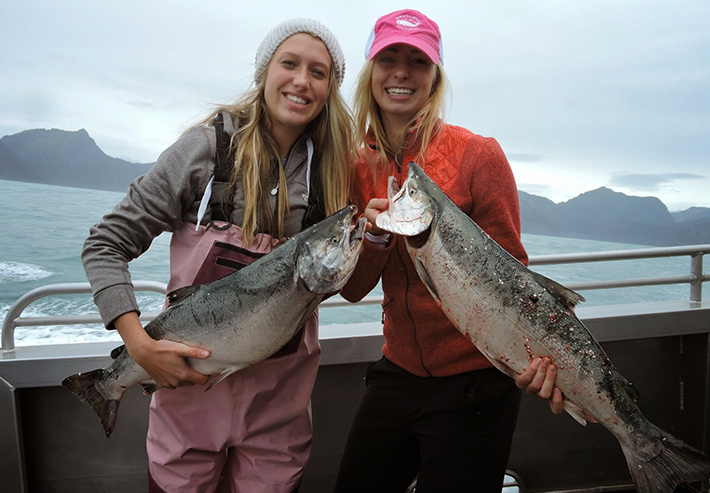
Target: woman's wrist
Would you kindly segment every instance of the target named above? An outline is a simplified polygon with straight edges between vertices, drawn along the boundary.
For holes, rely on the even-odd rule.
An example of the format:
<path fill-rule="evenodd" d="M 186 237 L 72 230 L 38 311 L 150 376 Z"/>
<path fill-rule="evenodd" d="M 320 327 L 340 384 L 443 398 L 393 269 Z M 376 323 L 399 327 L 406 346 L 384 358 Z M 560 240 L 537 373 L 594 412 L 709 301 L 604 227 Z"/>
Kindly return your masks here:
<path fill-rule="evenodd" d="M 374 245 L 381 248 L 385 248 L 389 243 L 391 237 L 391 233 L 386 233 L 377 234 L 369 232 L 366 232 L 365 235 L 368 240 Z"/>

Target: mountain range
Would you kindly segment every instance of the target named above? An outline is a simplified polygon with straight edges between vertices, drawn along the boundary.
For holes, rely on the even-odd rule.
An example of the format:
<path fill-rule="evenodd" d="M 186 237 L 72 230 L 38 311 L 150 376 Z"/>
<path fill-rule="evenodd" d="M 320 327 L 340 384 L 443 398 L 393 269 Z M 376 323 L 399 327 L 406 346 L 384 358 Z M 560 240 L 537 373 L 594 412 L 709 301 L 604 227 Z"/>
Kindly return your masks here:
<path fill-rule="evenodd" d="M 710 243 L 710 208 L 693 207 L 684 211 L 671 213 L 658 198 L 629 196 L 604 187 L 581 194 L 566 202 L 556 203 L 546 198 L 519 191 L 522 228 L 523 233 L 658 246 L 702 244 Z M 106 155 L 84 129 L 74 131 L 35 129 L 0 138 L 0 179 L 123 192 L 134 178 L 146 172 L 153 163 L 133 163 Z"/>
<path fill-rule="evenodd" d="M 671 213 L 659 199 L 654 197 L 639 197 L 629 196 L 604 187 L 586 192 L 566 202 L 555 203 L 546 198 L 519 191 L 522 229 L 524 233 L 645 245 L 664 246 L 705 244 L 710 243 L 710 208 L 693 207 L 683 211 Z"/>
<path fill-rule="evenodd" d="M 106 155 L 84 129 L 73 131 L 35 129 L 0 138 L 0 179 L 112 191 L 126 191 L 129 183 L 136 177 L 148 171 L 153 163 L 137 164 Z"/>

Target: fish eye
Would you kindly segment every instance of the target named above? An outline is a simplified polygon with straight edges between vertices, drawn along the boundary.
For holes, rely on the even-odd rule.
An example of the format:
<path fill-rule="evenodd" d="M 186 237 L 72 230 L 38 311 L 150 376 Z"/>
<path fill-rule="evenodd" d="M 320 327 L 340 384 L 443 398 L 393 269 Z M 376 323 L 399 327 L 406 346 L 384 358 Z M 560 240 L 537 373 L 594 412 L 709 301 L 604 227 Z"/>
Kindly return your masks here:
<path fill-rule="evenodd" d="M 417 190 L 414 188 L 409 188 L 409 195 L 412 196 L 416 194 Z"/>
<path fill-rule="evenodd" d="M 336 245 L 340 243 L 340 239 L 338 235 L 336 235 L 330 238 L 332 239 L 330 240 L 333 245 Z"/>

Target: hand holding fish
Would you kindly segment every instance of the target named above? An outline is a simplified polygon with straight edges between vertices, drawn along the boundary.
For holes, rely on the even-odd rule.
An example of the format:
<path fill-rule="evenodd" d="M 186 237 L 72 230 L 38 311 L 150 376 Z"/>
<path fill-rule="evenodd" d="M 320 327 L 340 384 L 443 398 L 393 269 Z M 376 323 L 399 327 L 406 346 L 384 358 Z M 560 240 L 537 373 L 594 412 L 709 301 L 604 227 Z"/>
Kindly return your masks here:
<path fill-rule="evenodd" d="M 63 380 L 63 385 L 91 407 L 100 419 L 108 437 L 113 431 L 120 402 L 126 390 L 133 385 L 142 385 L 145 394 L 153 393 L 162 387 L 174 388 L 181 385 L 206 384 L 207 390 L 235 372 L 264 360 L 274 354 L 290 341 L 308 322 L 318 305 L 326 296 L 340 291 L 352 274 L 360 252 L 365 229 L 365 218 L 359 219 L 353 229 L 352 223 L 357 211 L 356 206 L 349 206 L 292 237 L 277 248 L 245 267 L 212 282 L 177 289 L 170 294 L 168 307 L 143 328 L 136 312 L 129 312 L 117 318 L 114 324 L 126 344 L 111 352 L 112 362 L 108 367 L 71 375 Z"/>
<path fill-rule="evenodd" d="M 187 346 L 182 343 L 166 340 L 155 340 L 146 333 L 135 312 L 129 312 L 117 318 L 114 323 L 125 344 L 130 356 L 162 387 L 173 389 L 182 386 L 190 386 L 196 384 L 205 385 L 211 376 L 201 374 L 190 367 L 184 359 L 188 357 L 200 359 L 209 358 L 210 352 L 201 348 Z"/>
<path fill-rule="evenodd" d="M 375 235 L 382 235 L 388 232 L 376 226 L 376 220 L 377 216 L 388 208 L 389 204 L 389 200 L 386 198 L 372 198 L 369 202 L 364 211 L 364 215 L 368 222 L 366 227 L 368 232 Z"/>
<path fill-rule="evenodd" d="M 549 397 L 554 412 L 563 393 L 565 410 L 581 424 L 600 423 L 616 436 L 626 458 L 631 477 L 639 493 L 673 492 L 678 484 L 690 483 L 710 478 L 710 457 L 655 426 L 643 416 L 636 402 L 638 393 L 614 366 L 592 334 L 576 316 L 573 307 L 585 298 L 552 280 L 530 270 L 501 247 L 450 199 L 416 163 L 410 162 L 406 181 L 398 188 L 395 177 L 390 178 L 388 193 L 390 204 L 386 212 L 377 218 L 377 223 L 385 230 L 407 236 L 405 242 L 418 274 L 437 303 L 461 333 L 468 337 L 493 365 L 511 377 L 527 392 Z"/>
<path fill-rule="evenodd" d="M 551 410 L 555 414 L 560 414 L 564 412 L 564 406 L 563 395 L 559 388 L 555 387 L 555 381 L 557 369 L 550 359 L 537 357 L 531 361 L 530 365 L 525 370 L 522 374 L 516 374 L 514 378 L 516 385 L 530 395 L 536 395 L 544 399 L 548 399 Z"/>

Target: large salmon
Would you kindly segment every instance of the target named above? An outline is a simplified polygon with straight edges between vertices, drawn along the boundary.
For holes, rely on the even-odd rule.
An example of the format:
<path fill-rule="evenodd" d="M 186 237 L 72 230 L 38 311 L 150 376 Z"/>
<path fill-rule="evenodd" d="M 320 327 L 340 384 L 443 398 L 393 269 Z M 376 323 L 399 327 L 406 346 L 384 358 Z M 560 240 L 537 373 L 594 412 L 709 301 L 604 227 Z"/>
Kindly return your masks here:
<path fill-rule="evenodd" d="M 325 296 L 339 291 L 352 274 L 360 252 L 365 228 L 365 219 L 361 218 L 353 230 L 351 221 L 358 210 L 353 206 L 349 206 L 296 235 L 268 254 L 244 268 L 211 283 L 179 289 L 168 296 L 169 306 L 144 328 L 155 340 L 166 339 L 204 348 L 212 352 L 207 359 L 188 359 L 189 365 L 203 375 L 219 375 L 210 381 L 207 389 L 232 373 L 269 357 L 285 345 L 305 323 Z M 108 437 L 113 431 L 119 404 L 126 388 L 141 383 L 146 394 L 156 391 L 158 386 L 121 346 L 110 354 L 115 359 L 109 367 L 67 377 L 62 383 L 96 412 Z"/>
<path fill-rule="evenodd" d="M 376 219 L 377 227 L 405 236 L 408 251 L 421 279 L 448 318 L 499 369 L 510 376 L 523 372 L 533 358 L 549 356 L 557 367 L 556 384 L 564 394 L 565 409 L 580 423 L 593 422 L 601 423 L 617 437 L 623 450 L 633 480 L 639 493 L 671 493 L 678 484 L 710 478 L 710 458 L 650 423 L 636 406 L 634 389 L 617 371 L 599 344 L 573 311 L 574 306 L 584 299 L 578 294 L 527 268 L 498 245 L 469 217 L 461 211 L 416 163 L 410 163 L 407 177 L 400 190 L 391 176 L 388 189 L 389 207 Z"/>

